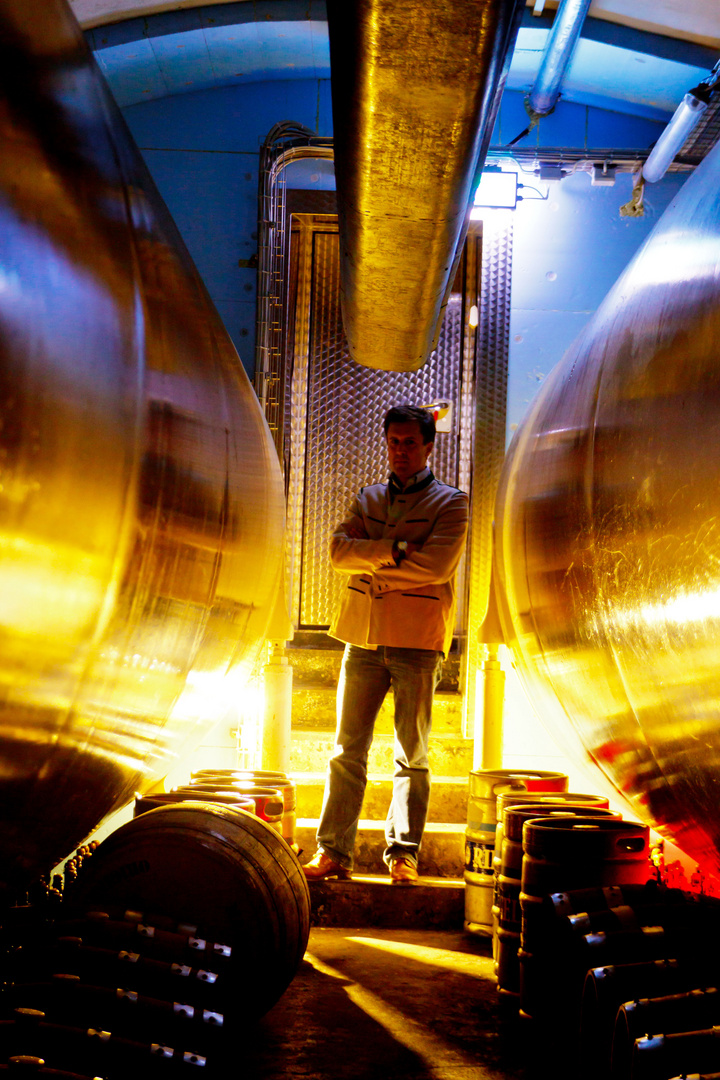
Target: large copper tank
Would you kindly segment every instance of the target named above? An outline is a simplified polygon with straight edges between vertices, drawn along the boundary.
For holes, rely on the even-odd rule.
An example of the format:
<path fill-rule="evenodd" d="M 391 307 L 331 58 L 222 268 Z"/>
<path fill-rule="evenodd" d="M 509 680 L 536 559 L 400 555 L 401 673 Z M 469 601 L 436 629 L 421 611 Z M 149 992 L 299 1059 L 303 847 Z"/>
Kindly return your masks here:
<path fill-rule="evenodd" d="M 102 817 L 163 772 L 225 714 L 263 637 L 278 584 L 283 530 L 283 498 L 279 467 L 264 419 L 236 354 L 64 2 L 0 2 L 0 629 L 0 883 L 26 879 L 68 853 Z"/>
<path fill-rule="evenodd" d="M 583 760 L 593 763 L 640 816 L 717 874 L 720 866 L 720 146 L 687 181 L 639 253 L 545 385 L 513 442 L 504 471 L 495 522 L 505 629 L 533 698 L 561 742 Z"/>

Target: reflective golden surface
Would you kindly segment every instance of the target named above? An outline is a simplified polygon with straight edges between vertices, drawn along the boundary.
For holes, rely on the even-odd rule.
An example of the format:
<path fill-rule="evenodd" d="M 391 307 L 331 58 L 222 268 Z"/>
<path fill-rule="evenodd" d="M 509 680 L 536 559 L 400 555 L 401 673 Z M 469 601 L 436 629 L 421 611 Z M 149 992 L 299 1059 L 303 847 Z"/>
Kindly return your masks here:
<path fill-rule="evenodd" d="M 264 635 L 279 576 L 283 527 L 283 495 L 276 455 L 254 394 L 222 326 L 65 4 L 1 0 L 0 33 L 6 46 L 0 112 L 0 774 L 0 882 L 32 875 L 68 853 L 100 819 L 167 768 L 228 709 Z"/>
<path fill-rule="evenodd" d="M 716 873 L 720 868 L 720 227 L 720 146 L 685 184 L 643 248 L 550 378 L 513 443 L 504 472 L 496 521 L 506 627 L 534 699 L 564 743 L 596 766 L 639 815 Z"/>
<path fill-rule="evenodd" d="M 335 156 L 341 248 L 341 288 L 343 321 L 351 356 L 362 365 L 385 370 L 411 371 L 423 366 L 432 349 L 443 302 L 458 248 L 462 246 L 476 170 L 485 153 L 494 116 L 496 90 L 503 77 L 503 63 L 512 43 L 521 0 L 328 0 L 331 57 Z"/>

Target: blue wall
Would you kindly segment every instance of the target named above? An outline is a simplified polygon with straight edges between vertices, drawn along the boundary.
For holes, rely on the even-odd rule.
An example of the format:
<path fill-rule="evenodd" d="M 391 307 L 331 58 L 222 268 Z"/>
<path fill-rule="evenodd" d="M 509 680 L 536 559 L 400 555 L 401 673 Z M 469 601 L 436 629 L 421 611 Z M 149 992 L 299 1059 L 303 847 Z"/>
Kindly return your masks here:
<path fill-rule="evenodd" d="M 516 428 L 547 374 L 561 358 L 651 230 L 684 181 L 686 174 L 672 174 L 645 189 L 645 217 L 639 218 L 620 217 L 619 208 L 631 198 L 633 176 L 621 173 L 612 187 L 592 186 L 589 173 L 579 172 L 561 180 L 544 183 L 535 178 L 528 180 L 546 199 L 535 199 L 529 189 L 515 211 L 508 398 L 508 436 Z"/>
<path fill-rule="evenodd" d="M 123 113 L 251 377 L 254 369 L 256 270 L 239 266 L 257 252 L 257 194 L 259 149 L 272 125 L 281 120 L 298 121 L 323 137 L 333 134 L 329 80 L 301 79 L 224 87 L 165 97 L 126 107 Z M 592 187 L 588 173 L 576 173 L 560 181 L 542 182 L 532 174 L 521 178 L 528 186 L 514 214 L 515 226 L 508 422 L 510 430 L 518 423 L 546 374 L 562 355 L 644 239 L 683 180 L 675 175 L 648 189 L 645 218 L 621 220 L 618 208 L 630 198 L 631 176 L 620 175 L 614 187 Z M 644 149 L 655 140 L 664 125 L 650 120 L 560 101 L 557 109 L 518 145 L 585 147 L 592 149 Z M 528 125 L 521 94 L 507 92 L 492 140 L 495 146 L 508 141 Z M 327 177 L 321 176 L 317 186 L 327 187 Z"/>
<path fill-rule="evenodd" d="M 293 80 L 241 85 L 166 97 L 125 108 L 123 113 L 216 306 L 251 378 L 254 370 L 256 270 L 239 266 L 257 252 L 257 202 L 259 149 L 273 124 L 281 120 L 298 121 L 322 136 L 332 134 L 329 82 L 325 80 Z"/>

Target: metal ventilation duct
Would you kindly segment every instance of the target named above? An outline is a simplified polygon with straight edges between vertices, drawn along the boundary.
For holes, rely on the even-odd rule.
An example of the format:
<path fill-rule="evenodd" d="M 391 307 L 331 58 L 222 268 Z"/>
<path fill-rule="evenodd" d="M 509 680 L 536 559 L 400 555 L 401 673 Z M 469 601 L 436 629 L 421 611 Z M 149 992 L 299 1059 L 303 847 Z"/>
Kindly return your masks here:
<path fill-rule="evenodd" d="M 473 185 L 488 145 L 505 74 L 504 64 L 510 53 L 525 0 L 332 0 L 328 2 L 336 169 L 341 246 L 341 290 L 344 327 L 353 359 L 367 367 L 408 372 L 422 367 L 432 350 L 448 284 L 462 243 Z"/>

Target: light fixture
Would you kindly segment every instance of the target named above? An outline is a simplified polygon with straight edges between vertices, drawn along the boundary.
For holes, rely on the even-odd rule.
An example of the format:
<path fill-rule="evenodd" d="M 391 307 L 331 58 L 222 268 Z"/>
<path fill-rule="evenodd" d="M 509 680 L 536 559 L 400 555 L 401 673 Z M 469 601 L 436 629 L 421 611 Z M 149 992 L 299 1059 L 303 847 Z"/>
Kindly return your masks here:
<path fill-rule="evenodd" d="M 642 175 L 646 182 L 653 183 L 661 179 L 709 105 L 690 92 L 685 94 L 670 121 L 661 134 L 643 166 Z"/>
<path fill-rule="evenodd" d="M 706 78 L 684 95 L 673 116 L 657 140 L 642 169 L 642 178 L 645 182 L 653 183 L 661 179 L 705 112 L 720 82 L 720 59 Z"/>
<path fill-rule="evenodd" d="M 475 209 L 471 211 L 471 219 L 478 219 L 481 215 L 477 208 L 482 207 L 515 209 L 517 202 L 517 173 L 491 169 L 482 171 L 480 182 L 475 195 L 474 204 Z"/>

